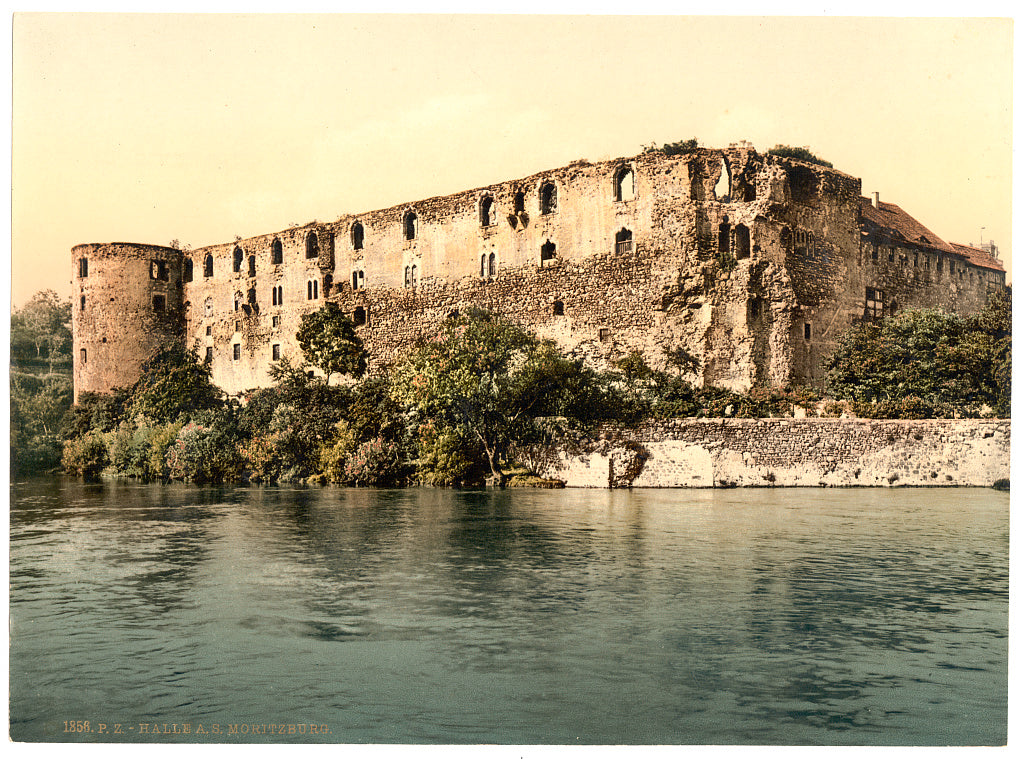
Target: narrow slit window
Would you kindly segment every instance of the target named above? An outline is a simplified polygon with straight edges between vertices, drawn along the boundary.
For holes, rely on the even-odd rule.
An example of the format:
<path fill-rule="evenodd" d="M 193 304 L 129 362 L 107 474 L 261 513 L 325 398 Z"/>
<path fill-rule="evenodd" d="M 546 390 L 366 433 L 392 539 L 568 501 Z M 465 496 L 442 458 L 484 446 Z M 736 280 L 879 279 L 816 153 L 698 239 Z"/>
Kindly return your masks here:
<path fill-rule="evenodd" d="M 204 260 L 204 277 L 208 278 L 213 276 L 213 258 L 212 254 L 207 254 Z"/>
<path fill-rule="evenodd" d="M 241 347 L 239 343 L 235 343 L 233 346 L 233 360 L 240 360 L 241 354 Z"/>
<path fill-rule="evenodd" d="M 283 263 L 283 247 L 281 242 L 279 239 L 275 239 L 272 244 L 271 248 L 272 258 L 272 262 L 275 266 Z"/>
<path fill-rule="evenodd" d="M 88 277 L 88 258 L 79 258 L 79 277 L 82 278 Z"/>
<path fill-rule="evenodd" d="M 241 269 L 243 258 L 243 252 L 239 247 L 235 247 L 233 254 L 233 272 L 237 273 L 241 271 Z"/>
<path fill-rule="evenodd" d="M 183 264 L 183 278 L 184 282 L 193 282 L 193 262 L 191 258 L 185 258 Z"/>

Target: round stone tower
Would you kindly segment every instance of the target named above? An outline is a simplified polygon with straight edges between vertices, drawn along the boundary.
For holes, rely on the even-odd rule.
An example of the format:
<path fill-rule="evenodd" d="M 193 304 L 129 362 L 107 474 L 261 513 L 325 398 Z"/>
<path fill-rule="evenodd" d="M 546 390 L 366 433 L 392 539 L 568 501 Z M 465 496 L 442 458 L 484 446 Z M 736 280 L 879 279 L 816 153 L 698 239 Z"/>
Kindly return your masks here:
<path fill-rule="evenodd" d="M 82 392 L 107 392 L 116 387 L 128 387 L 138 379 L 143 363 L 163 344 L 182 337 L 184 332 L 183 273 L 183 254 L 175 248 L 129 243 L 80 244 L 72 249 L 73 280 L 72 311 L 74 394 L 76 404 Z"/>

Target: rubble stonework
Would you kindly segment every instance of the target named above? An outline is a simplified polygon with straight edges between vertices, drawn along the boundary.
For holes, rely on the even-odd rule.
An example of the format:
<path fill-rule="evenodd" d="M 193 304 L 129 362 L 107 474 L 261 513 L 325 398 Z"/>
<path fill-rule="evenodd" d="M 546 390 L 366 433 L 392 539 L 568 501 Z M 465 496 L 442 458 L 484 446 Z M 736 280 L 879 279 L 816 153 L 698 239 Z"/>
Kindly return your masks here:
<path fill-rule="evenodd" d="M 294 338 L 301 317 L 333 299 L 353 318 L 370 355 L 371 371 L 392 362 L 454 314 L 473 306 L 490 309 L 598 365 L 638 350 L 654 368 L 666 367 L 666 351 L 681 349 L 696 361 L 689 381 L 743 391 L 757 384 L 778 387 L 820 379 L 820 360 L 834 348 L 837 336 L 852 323 L 915 305 L 970 312 L 982 307 L 991 292 L 1006 285 L 1002 265 L 984 250 L 945 243 L 896 206 L 862 198 L 860 180 L 830 168 L 758 152 L 746 146 L 668 156 L 658 151 L 599 163 L 581 162 L 516 180 L 190 251 L 122 243 L 77 246 L 73 251 L 75 295 L 86 299 L 73 313 L 75 394 L 132 384 L 145 357 L 163 340 L 180 336 L 210 364 L 214 381 L 230 394 L 270 384 L 268 369 L 277 356 L 300 354 Z"/>
<path fill-rule="evenodd" d="M 989 487 L 1010 476 L 1010 422 L 1006 420 L 730 419 L 681 419 L 654 424 L 635 430 L 608 427 L 589 439 L 558 443 L 534 454 L 539 475 L 564 481 L 568 487 L 759 487 L 798 486 L 819 487 L 974 486 Z"/>

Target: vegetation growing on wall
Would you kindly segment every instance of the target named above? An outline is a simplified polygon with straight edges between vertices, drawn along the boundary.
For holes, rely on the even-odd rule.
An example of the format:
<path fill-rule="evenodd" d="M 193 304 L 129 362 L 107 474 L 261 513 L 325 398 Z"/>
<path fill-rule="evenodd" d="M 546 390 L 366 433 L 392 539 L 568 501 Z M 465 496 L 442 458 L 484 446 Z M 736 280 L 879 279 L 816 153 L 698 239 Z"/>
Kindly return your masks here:
<path fill-rule="evenodd" d="M 699 149 L 699 144 L 697 138 L 693 138 L 686 140 L 666 143 L 659 147 L 653 142 L 649 145 L 644 146 L 643 153 L 657 152 L 661 152 L 669 156 L 680 155 Z"/>
<path fill-rule="evenodd" d="M 778 144 L 767 151 L 767 154 L 772 155 L 799 160 L 830 168 L 834 167 L 832 163 L 821 158 L 814 154 L 807 147 L 795 147 Z"/>

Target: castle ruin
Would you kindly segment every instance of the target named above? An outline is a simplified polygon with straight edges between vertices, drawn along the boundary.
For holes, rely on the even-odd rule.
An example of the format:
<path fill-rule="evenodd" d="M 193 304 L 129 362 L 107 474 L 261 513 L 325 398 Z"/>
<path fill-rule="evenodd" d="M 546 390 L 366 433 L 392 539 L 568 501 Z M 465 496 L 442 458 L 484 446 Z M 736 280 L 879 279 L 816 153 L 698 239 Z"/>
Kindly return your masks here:
<path fill-rule="evenodd" d="M 331 299 L 350 315 L 370 355 L 370 370 L 381 370 L 459 311 L 475 306 L 489 309 L 599 366 L 638 350 L 652 367 L 666 368 L 670 352 L 688 358 L 690 381 L 742 391 L 757 385 L 779 387 L 821 379 L 821 360 L 834 349 L 838 335 L 854 322 L 890 315 L 905 307 L 935 307 L 966 313 L 982 309 L 991 293 L 1005 286 L 1005 271 L 993 251 L 945 242 L 894 204 L 861 196 L 861 180 L 818 164 L 766 154 L 745 145 L 726 149 L 699 148 L 673 157 L 658 151 L 597 163 L 582 161 L 517 180 L 193 250 L 131 243 L 85 244 L 73 248 L 74 395 L 132 385 L 151 352 L 170 340 L 181 339 L 210 365 L 214 382 L 230 394 L 270 384 L 268 367 L 283 356 L 300 354 L 295 338 L 301 317 Z"/>

